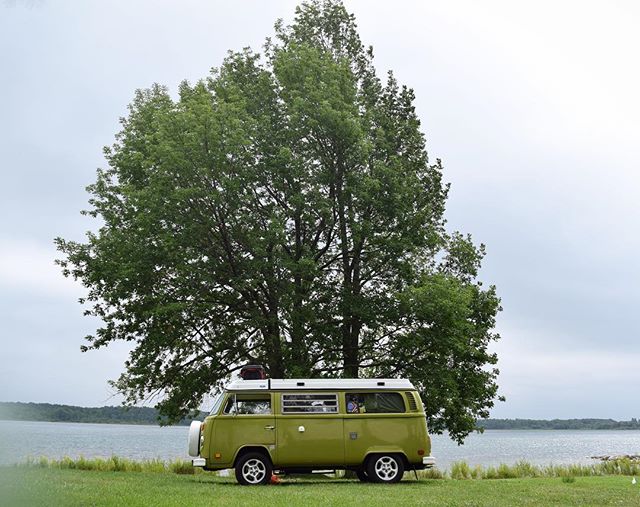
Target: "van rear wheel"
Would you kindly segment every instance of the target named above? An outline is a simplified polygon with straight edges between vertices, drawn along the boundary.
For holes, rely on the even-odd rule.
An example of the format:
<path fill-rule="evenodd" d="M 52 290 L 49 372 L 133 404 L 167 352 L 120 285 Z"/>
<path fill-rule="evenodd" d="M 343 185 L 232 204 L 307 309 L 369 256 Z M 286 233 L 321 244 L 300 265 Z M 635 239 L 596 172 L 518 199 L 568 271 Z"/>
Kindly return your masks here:
<path fill-rule="evenodd" d="M 257 452 L 251 452 L 244 455 L 237 460 L 235 468 L 235 473 L 237 481 L 242 485 L 263 485 L 269 483 L 271 479 L 273 470 L 270 460 L 264 454 Z"/>
<path fill-rule="evenodd" d="M 395 454 L 381 454 L 372 456 L 367 460 L 366 472 L 369 480 L 379 483 L 396 483 L 400 481 L 404 472 L 404 463 L 401 457 Z"/>

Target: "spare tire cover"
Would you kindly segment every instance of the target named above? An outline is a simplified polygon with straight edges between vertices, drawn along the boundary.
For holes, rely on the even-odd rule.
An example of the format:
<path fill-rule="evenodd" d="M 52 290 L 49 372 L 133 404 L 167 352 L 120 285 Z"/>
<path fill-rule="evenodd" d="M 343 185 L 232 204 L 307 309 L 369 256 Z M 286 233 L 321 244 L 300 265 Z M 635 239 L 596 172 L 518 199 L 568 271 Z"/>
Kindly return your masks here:
<path fill-rule="evenodd" d="M 189 430 L 188 439 L 188 454 L 193 457 L 199 456 L 200 445 L 200 441 L 201 421 L 193 421 L 190 426 Z"/>

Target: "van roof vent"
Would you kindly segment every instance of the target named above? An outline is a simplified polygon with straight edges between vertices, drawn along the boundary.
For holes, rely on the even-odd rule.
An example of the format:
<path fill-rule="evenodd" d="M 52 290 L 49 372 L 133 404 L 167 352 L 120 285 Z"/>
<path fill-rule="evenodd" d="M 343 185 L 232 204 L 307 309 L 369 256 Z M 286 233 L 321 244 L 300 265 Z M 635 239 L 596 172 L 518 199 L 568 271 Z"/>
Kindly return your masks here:
<path fill-rule="evenodd" d="M 412 392 L 407 392 L 405 393 L 406 395 L 408 400 L 409 406 L 409 410 L 413 412 L 417 411 L 418 409 L 417 404 L 414 393 Z"/>

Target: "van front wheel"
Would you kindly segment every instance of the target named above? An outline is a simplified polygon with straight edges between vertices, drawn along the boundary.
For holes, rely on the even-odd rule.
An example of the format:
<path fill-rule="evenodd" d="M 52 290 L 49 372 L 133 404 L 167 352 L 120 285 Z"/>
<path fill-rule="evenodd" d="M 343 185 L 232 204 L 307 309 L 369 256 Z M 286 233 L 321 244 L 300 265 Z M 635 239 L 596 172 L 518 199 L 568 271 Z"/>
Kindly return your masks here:
<path fill-rule="evenodd" d="M 367 474 L 364 468 L 360 468 L 356 469 L 356 475 L 358 479 L 362 482 L 370 482 Z"/>
<path fill-rule="evenodd" d="M 272 466 L 270 461 L 264 454 L 257 452 L 252 452 L 244 455 L 238 459 L 235 468 L 235 473 L 238 483 L 245 485 L 263 485 L 270 482 L 272 475 Z"/>
<path fill-rule="evenodd" d="M 400 456 L 393 454 L 386 455 L 375 455 L 370 457 L 367 463 L 366 469 L 368 478 L 374 482 L 381 483 L 396 483 L 400 481 L 404 472 L 404 463 Z"/>

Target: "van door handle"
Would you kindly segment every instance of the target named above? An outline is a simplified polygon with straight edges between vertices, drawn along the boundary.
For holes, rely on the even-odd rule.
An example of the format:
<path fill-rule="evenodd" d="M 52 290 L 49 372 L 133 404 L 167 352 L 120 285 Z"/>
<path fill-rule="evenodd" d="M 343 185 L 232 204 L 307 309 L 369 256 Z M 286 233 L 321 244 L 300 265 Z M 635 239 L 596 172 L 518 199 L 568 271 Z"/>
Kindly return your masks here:
<path fill-rule="evenodd" d="M 275 427 L 271 425 L 264 426 L 264 429 L 267 430 L 274 430 L 275 428 Z"/>

